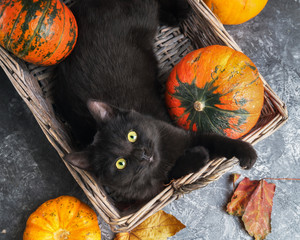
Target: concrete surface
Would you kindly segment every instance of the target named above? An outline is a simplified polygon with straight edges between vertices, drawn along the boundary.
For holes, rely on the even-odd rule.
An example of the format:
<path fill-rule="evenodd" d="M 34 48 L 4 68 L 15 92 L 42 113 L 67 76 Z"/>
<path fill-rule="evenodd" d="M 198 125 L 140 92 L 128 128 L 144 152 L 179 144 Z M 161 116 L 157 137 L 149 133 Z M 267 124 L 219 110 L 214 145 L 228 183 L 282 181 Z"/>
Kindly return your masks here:
<path fill-rule="evenodd" d="M 289 113 L 289 121 L 275 133 L 255 146 L 259 156 L 258 163 L 249 171 L 242 171 L 238 166 L 217 181 L 203 189 L 197 190 L 170 204 L 164 210 L 172 214 L 185 224 L 186 228 L 170 239 L 175 240 L 241 240 L 252 239 L 246 232 L 238 218 L 228 215 L 224 209 L 232 193 L 232 186 L 229 180 L 230 173 L 237 172 L 252 179 L 260 179 L 265 177 L 300 178 L 300 39 L 300 0 L 270 0 L 263 11 L 256 17 L 248 22 L 237 26 L 226 26 L 226 28 L 243 50 L 253 61 L 272 88 L 287 105 Z M 0 240 L 21 239 L 27 218 L 40 204 L 49 199 L 64 195 L 73 195 L 86 202 L 88 201 L 54 150 L 48 142 L 30 112 L 15 91 L 3 72 L 0 71 L 0 159 L 1 163 L 0 172 Z M 268 235 L 266 239 L 279 240 L 300 240 L 300 181 L 273 181 L 277 186 L 275 194 L 272 216 L 272 233 Z M 103 240 L 111 240 L 113 236 L 108 226 L 99 219 Z"/>

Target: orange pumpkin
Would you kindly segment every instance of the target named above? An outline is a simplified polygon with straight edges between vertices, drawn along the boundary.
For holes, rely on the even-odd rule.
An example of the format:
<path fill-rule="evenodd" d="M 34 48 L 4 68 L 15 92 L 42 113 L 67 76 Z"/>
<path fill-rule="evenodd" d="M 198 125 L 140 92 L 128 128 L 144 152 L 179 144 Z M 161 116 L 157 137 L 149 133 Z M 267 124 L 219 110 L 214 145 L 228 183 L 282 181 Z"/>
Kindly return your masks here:
<path fill-rule="evenodd" d="M 0 6 L 0 45 L 18 57 L 26 61 L 34 64 L 47 66 L 59 63 L 61 61 L 70 54 L 75 45 L 77 38 L 77 24 L 74 16 L 67 6 L 59 0 L 2 0 Z"/>
<path fill-rule="evenodd" d="M 27 222 L 25 231 L 23 235 L 23 240 L 94 240 L 101 240 L 101 236 L 100 229 L 98 225 L 97 217 L 95 213 L 91 208 L 74 197 L 68 196 L 62 196 L 55 199 L 50 200 L 42 204 L 35 212 L 31 214 Z"/>
<path fill-rule="evenodd" d="M 173 69 L 166 83 L 166 94 L 165 96 L 170 115 L 178 125 L 186 129 L 206 133 L 217 133 L 235 139 L 239 138 L 251 130 L 259 118 L 264 99 L 264 87 L 257 70 L 255 66 L 249 58 L 244 54 L 224 46 L 214 45 L 194 51 L 186 55 Z"/>
<path fill-rule="evenodd" d="M 228 1 L 220 0 L 203 0 L 206 4 L 211 10 L 219 19 L 223 24 L 232 25 L 240 24 L 245 22 L 251 19 L 257 15 L 262 11 L 266 4 L 268 0 L 227 0 Z"/>

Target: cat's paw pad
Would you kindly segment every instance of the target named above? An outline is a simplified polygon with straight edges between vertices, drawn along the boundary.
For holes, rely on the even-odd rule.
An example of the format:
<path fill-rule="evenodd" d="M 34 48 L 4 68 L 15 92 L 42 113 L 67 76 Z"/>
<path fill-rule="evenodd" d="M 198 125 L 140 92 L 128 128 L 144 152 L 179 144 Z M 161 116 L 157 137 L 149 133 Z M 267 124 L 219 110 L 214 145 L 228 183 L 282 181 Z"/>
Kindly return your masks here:
<path fill-rule="evenodd" d="M 239 160 L 239 163 L 241 167 L 245 169 L 249 169 L 252 168 L 252 167 L 256 161 L 257 157 L 257 154 L 255 150 L 252 146 L 251 144 L 244 142 L 240 142 L 240 145 L 236 156 Z"/>

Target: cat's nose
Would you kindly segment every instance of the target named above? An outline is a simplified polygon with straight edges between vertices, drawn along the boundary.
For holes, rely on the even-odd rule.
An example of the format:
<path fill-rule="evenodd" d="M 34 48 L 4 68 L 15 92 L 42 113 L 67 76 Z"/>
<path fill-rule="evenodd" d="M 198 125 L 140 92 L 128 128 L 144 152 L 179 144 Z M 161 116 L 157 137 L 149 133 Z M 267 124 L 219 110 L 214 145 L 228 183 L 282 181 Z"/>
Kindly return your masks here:
<path fill-rule="evenodd" d="M 142 148 L 142 152 L 141 157 L 142 160 L 151 161 L 153 160 L 153 156 L 152 152 L 145 148 Z"/>

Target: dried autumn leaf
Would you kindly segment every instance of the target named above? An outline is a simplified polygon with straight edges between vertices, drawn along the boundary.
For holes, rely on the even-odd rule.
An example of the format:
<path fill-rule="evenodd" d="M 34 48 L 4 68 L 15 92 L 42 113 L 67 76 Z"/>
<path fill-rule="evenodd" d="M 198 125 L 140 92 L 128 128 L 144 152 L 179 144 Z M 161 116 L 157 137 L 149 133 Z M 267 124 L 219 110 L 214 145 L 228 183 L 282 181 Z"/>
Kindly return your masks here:
<path fill-rule="evenodd" d="M 167 240 L 167 238 L 172 236 L 185 227 L 183 224 L 172 215 L 168 214 L 161 210 L 147 219 L 134 229 L 127 233 L 118 233 L 114 240 Z"/>
<path fill-rule="evenodd" d="M 138 238 L 134 236 L 130 236 L 130 233 L 128 232 L 124 232 L 122 233 L 118 233 L 114 239 L 115 240 L 133 240 L 138 239 Z"/>
<path fill-rule="evenodd" d="M 235 172 L 232 176 L 233 180 L 233 186 L 235 189 L 235 184 L 237 180 L 238 180 L 241 175 L 236 173 Z"/>
<path fill-rule="evenodd" d="M 236 173 L 234 173 L 233 176 L 233 183 L 235 184 L 237 180 L 238 180 L 241 175 Z"/>
<path fill-rule="evenodd" d="M 248 203 L 242 218 L 246 229 L 250 235 L 255 237 L 255 240 L 260 240 L 265 239 L 266 235 L 271 232 L 271 215 L 273 203 L 273 199 L 275 191 L 275 184 L 271 183 L 267 183 L 265 180 L 261 180 L 253 193 L 249 202 Z"/>
<path fill-rule="evenodd" d="M 257 186 L 259 182 L 260 181 L 254 180 L 255 181 L 248 180 L 250 179 L 246 177 L 240 182 L 233 195 L 230 202 L 228 203 L 227 208 L 227 212 L 232 215 L 242 216 L 249 201 L 252 194 Z"/>

